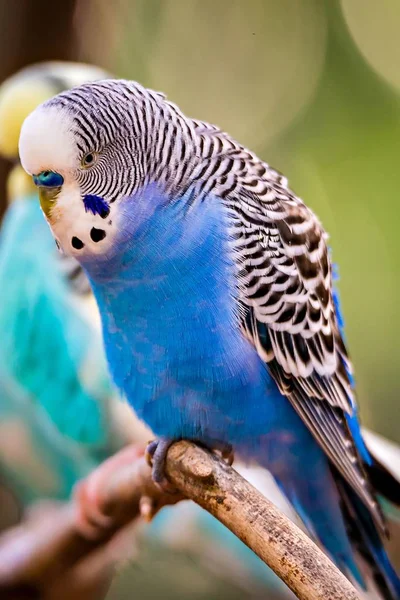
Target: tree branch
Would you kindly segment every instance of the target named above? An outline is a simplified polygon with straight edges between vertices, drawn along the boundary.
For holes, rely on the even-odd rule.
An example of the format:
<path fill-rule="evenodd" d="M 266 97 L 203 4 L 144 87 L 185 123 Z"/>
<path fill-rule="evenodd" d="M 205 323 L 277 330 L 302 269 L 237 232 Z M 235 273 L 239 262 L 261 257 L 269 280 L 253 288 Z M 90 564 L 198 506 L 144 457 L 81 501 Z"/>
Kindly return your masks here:
<path fill-rule="evenodd" d="M 166 494 L 153 484 L 150 470 L 141 452 L 136 451 L 136 457 L 128 466 L 124 465 L 110 472 L 110 467 L 118 463 L 107 461 L 91 474 L 84 485 L 97 493 L 97 505 L 103 514 L 111 517 L 108 526 L 102 529 L 95 540 L 86 539 L 78 530 L 79 503 L 76 496 L 68 505 L 56 509 L 41 519 L 33 518 L 0 538 L 0 594 L 21 589 L 39 594 L 88 556 L 109 544 L 116 532 L 144 512 L 151 510 L 155 512 L 165 505 L 175 503 L 184 498 L 192 499 L 224 524 L 256 553 L 292 590 L 300 600 L 360 600 L 358 593 L 344 576 L 303 532 L 233 469 L 216 456 L 189 442 L 182 441 L 173 445 L 168 452 L 166 471 L 168 479 L 182 494 Z"/>

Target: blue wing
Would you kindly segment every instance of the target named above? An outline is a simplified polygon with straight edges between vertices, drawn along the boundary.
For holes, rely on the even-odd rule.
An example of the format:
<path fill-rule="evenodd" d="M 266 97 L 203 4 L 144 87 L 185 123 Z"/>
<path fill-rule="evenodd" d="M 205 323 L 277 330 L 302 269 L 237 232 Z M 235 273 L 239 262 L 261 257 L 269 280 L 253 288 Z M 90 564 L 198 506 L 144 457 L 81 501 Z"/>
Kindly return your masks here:
<path fill-rule="evenodd" d="M 332 289 L 332 273 L 324 232 L 316 217 L 293 195 L 276 181 L 269 202 L 263 201 L 253 194 L 244 194 L 231 204 L 236 222 L 236 251 L 239 258 L 243 329 L 267 364 L 281 391 L 290 401 L 321 445 L 333 464 L 359 495 L 369 508 L 380 531 L 385 529 L 382 515 L 365 471 L 364 463 L 370 460 L 360 434 L 355 440 L 358 424 L 354 392 L 352 388 L 351 367 L 339 327 Z"/>
<path fill-rule="evenodd" d="M 36 197 L 15 201 L 10 207 L 3 223 L 0 245 L 0 281 L 2 292 L 2 308 L 0 315 L 1 346 L 0 362 L 31 396 L 33 401 L 44 408 L 61 432 L 81 443 L 100 448 L 107 443 L 108 398 L 112 395 L 98 336 L 85 320 L 72 296 L 59 265 L 58 255 L 54 242 L 42 215 Z M 84 375 L 85 364 L 90 362 L 91 384 L 87 386 Z"/>
<path fill-rule="evenodd" d="M 358 420 L 351 365 L 342 336 L 342 320 L 339 312 L 338 299 L 333 290 L 332 267 L 326 243 L 327 237 L 315 215 L 288 189 L 286 180 L 270 169 L 267 177 L 245 182 L 224 200 L 230 210 L 235 253 L 237 260 L 243 332 L 254 344 L 281 390 L 301 417 L 330 460 L 330 467 L 339 495 L 342 513 L 353 547 L 367 562 L 373 575 L 384 593 L 389 593 L 396 599 L 400 593 L 400 582 L 385 553 L 379 534 L 387 534 L 384 516 L 376 497 L 375 485 L 385 482 L 386 489 L 392 488 L 391 498 L 400 501 L 400 484 L 372 458 L 363 441 Z M 249 189 L 258 186 L 263 192 L 257 195 Z M 357 576 L 354 566 L 351 571 Z"/>

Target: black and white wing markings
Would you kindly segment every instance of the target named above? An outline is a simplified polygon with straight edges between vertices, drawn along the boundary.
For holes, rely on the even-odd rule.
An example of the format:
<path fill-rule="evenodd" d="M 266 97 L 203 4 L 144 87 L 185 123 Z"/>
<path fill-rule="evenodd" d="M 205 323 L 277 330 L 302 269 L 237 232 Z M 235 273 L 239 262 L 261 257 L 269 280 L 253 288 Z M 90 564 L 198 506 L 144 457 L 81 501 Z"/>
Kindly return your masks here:
<path fill-rule="evenodd" d="M 215 193 L 226 206 L 229 217 L 233 250 L 238 269 L 239 309 L 242 330 L 255 346 L 260 356 L 264 360 L 281 391 L 289 400 L 322 447 L 334 466 L 350 484 L 369 509 L 379 529 L 385 531 L 384 521 L 361 457 L 353 439 L 346 417 L 354 414 L 355 400 L 351 384 L 351 365 L 340 333 L 332 291 L 332 270 L 326 244 L 327 236 L 315 215 L 290 191 L 286 178 L 223 132 L 212 126 L 196 121 L 194 126 L 198 139 L 197 147 L 200 159 L 192 174 L 197 202 Z"/>
<path fill-rule="evenodd" d="M 380 530 L 385 531 L 384 520 L 345 417 L 354 413 L 355 400 L 350 380 L 351 367 L 339 328 L 333 299 L 331 266 L 326 242 L 327 236 L 315 215 L 286 187 L 287 183 L 277 172 L 271 171 L 271 178 L 267 169 L 265 177 L 254 176 L 240 182 L 224 200 L 230 211 L 234 247 L 239 269 L 240 299 L 243 331 L 256 347 L 282 392 L 289 400 L 337 468 L 369 508 Z"/>
<path fill-rule="evenodd" d="M 352 415 L 353 393 L 348 374 L 351 368 L 337 322 L 331 288 L 332 284 L 331 268 L 326 243 L 326 235 L 315 216 L 297 199 L 277 190 L 277 186 L 271 186 L 265 199 L 245 191 L 234 201 L 230 203 L 233 213 L 235 245 L 242 267 L 240 281 L 245 303 L 252 308 L 257 320 L 268 325 L 270 346 L 266 358 L 267 363 L 274 356 L 286 374 L 292 375 L 308 394 L 327 401 Z"/>

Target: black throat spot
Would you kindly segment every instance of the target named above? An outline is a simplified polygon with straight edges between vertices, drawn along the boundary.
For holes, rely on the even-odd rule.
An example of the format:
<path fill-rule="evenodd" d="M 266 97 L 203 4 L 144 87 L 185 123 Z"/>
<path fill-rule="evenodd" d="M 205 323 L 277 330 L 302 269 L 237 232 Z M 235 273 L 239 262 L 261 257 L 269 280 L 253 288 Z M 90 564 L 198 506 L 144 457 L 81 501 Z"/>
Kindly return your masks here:
<path fill-rule="evenodd" d="M 92 227 L 90 234 L 92 241 L 97 243 L 103 240 L 106 236 L 106 232 L 105 230 Z"/>

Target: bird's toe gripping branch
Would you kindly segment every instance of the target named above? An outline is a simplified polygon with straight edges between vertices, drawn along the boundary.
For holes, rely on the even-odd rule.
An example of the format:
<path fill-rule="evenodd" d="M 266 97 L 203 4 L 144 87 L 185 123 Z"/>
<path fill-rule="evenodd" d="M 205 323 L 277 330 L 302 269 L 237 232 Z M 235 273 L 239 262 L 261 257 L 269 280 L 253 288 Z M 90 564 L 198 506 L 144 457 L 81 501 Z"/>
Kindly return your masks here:
<path fill-rule="evenodd" d="M 74 504 L 76 508 L 76 517 L 75 521 L 77 532 L 87 539 L 98 540 L 109 534 L 115 526 L 114 518 L 109 514 L 110 508 L 105 492 L 114 473 L 126 468 L 131 469 L 133 464 L 143 453 L 143 449 L 136 445 L 129 445 L 103 463 L 101 467 L 97 469 L 83 481 L 77 483 L 74 490 Z M 178 495 L 178 490 L 168 482 L 165 473 L 166 456 L 170 447 L 176 440 L 162 437 L 149 443 L 145 452 L 146 459 L 152 468 L 152 479 L 161 489 L 163 493 Z M 149 522 L 157 512 L 159 507 L 150 494 L 142 497 L 140 503 L 140 515 Z M 233 461 L 233 454 L 232 447 L 228 443 L 212 443 L 212 452 L 219 452 L 222 458 L 230 465 Z"/>
<path fill-rule="evenodd" d="M 212 452 L 216 452 L 216 451 L 220 453 L 222 459 L 230 466 L 232 466 L 234 459 L 234 455 L 233 446 L 226 442 L 213 442 L 211 450 Z"/>
<path fill-rule="evenodd" d="M 152 467 L 152 475 L 153 481 L 162 487 L 163 491 L 173 493 L 176 491 L 168 482 L 165 473 L 165 463 L 167 454 L 170 447 L 176 440 L 170 438 L 162 437 L 150 442 L 149 443 L 146 449 L 145 456 L 149 465 Z M 219 452 L 223 460 L 230 466 L 233 464 L 234 458 L 234 454 L 232 445 L 225 442 L 214 441 L 208 446 L 204 446 L 204 444 L 198 444 L 205 447 L 213 453 Z"/>
<path fill-rule="evenodd" d="M 162 437 L 150 442 L 149 443 L 146 449 L 145 456 L 149 465 L 152 467 L 152 478 L 155 483 L 162 487 L 163 491 L 171 493 L 176 493 L 176 489 L 168 483 L 165 473 L 165 463 L 167 454 L 170 447 L 176 440 L 170 438 Z"/>

